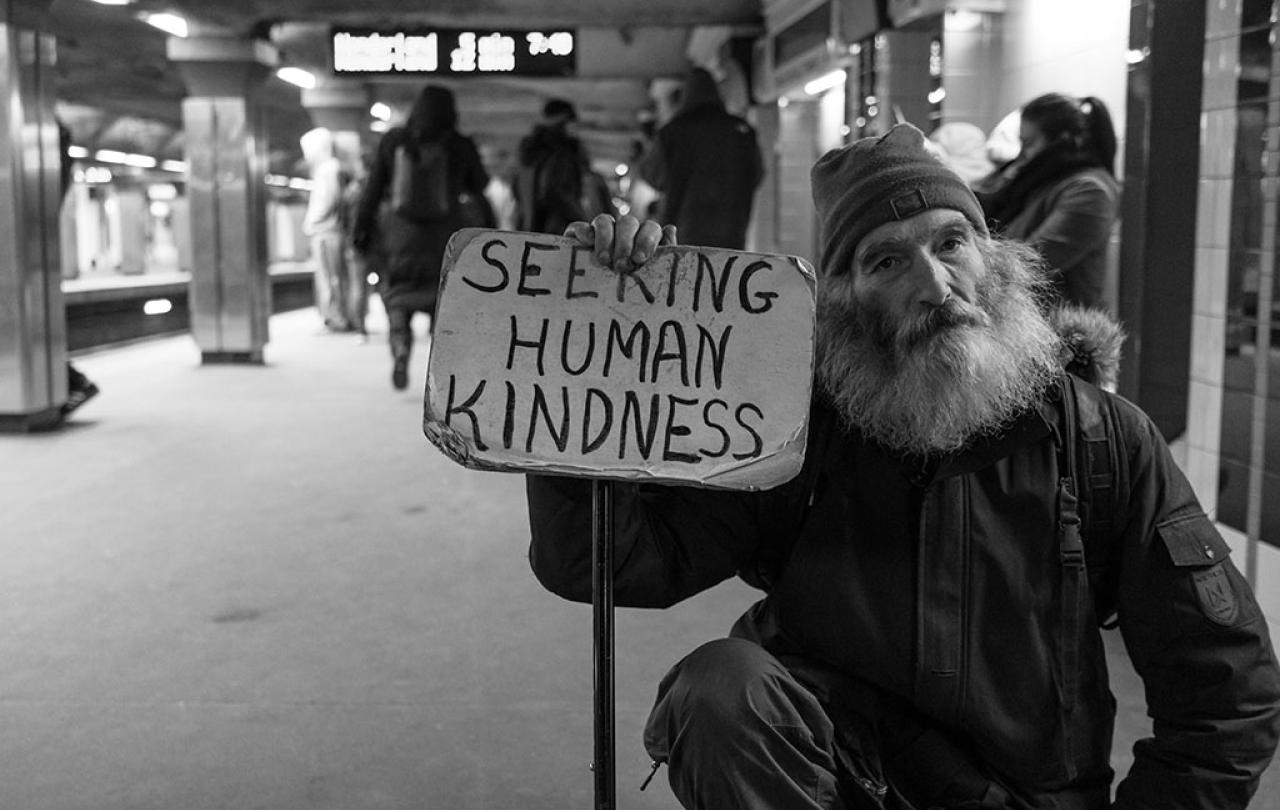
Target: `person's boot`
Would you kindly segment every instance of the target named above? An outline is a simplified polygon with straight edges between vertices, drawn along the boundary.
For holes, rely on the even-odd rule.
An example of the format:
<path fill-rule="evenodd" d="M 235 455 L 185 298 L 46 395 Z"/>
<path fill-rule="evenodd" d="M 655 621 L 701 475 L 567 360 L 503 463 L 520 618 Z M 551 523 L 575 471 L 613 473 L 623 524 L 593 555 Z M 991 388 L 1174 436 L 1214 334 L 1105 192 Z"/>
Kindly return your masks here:
<path fill-rule="evenodd" d="M 392 384 L 396 390 L 403 390 L 407 388 L 408 382 L 408 358 L 404 356 L 398 356 L 393 359 Z"/>

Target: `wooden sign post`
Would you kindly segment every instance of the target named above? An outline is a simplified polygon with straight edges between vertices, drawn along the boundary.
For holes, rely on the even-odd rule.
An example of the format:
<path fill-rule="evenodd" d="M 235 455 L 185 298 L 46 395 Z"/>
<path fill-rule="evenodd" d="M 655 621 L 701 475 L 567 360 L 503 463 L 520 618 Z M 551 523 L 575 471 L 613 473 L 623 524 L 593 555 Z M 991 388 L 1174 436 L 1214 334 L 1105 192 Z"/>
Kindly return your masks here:
<path fill-rule="evenodd" d="M 573 475 L 593 479 L 593 631 L 595 635 L 595 777 L 597 810 L 615 808 L 613 753 L 614 723 L 611 481 L 654 482 L 745 490 L 773 487 L 797 475 L 803 461 L 810 404 L 815 316 L 815 275 L 806 262 L 794 257 L 684 246 L 659 248 L 649 263 L 627 274 L 596 263 L 591 250 L 563 237 L 467 228 L 454 234 L 446 251 L 427 375 L 423 432 L 438 448 L 459 463 L 474 469 Z"/>

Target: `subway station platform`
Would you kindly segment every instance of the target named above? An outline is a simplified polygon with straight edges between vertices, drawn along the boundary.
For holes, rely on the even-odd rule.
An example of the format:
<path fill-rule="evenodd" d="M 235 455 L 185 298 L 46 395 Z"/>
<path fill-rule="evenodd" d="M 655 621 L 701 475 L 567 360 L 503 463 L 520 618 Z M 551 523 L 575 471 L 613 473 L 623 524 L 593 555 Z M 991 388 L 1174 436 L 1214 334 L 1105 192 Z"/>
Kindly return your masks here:
<path fill-rule="evenodd" d="M 189 336 L 159 338 L 76 356 L 75 363 L 103 389 L 61 432 L 0 436 L 0 617 L 0 808 L 7 810 L 314 810 L 519 808 L 545 810 L 592 807 L 592 659 L 590 606 L 565 603 L 538 586 L 526 563 L 527 528 L 521 476 L 467 471 L 440 455 L 421 431 L 425 340 L 416 345 L 409 391 L 392 391 L 384 320 L 375 309 L 370 340 L 322 332 L 314 308 L 273 315 L 265 366 L 203 366 Z M 731 581 L 666 612 L 617 611 L 618 808 L 678 808 L 661 772 L 644 793 L 637 789 L 650 770 L 640 733 L 658 681 L 669 665 L 698 643 L 724 634 L 757 592 Z M 1122 707 L 1115 766 L 1126 771 L 1132 739 L 1144 732 L 1141 686 L 1116 652 L 1114 683 Z M 1280 808 L 1280 774 L 1273 766 L 1251 808 Z"/>

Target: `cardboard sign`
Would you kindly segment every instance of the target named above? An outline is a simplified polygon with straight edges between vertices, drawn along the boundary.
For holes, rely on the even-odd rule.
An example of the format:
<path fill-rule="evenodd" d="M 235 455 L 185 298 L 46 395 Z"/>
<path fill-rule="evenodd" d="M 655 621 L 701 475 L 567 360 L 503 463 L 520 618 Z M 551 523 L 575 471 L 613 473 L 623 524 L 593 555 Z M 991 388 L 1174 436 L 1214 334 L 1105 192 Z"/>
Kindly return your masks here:
<path fill-rule="evenodd" d="M 813 367 L 816 280 L 812 268 L 799 258 L 694 247 L 661 247 L 645 266 L 625 274 L 598 265 L 591 250 L 563 237 L 467 228 L 454 235 L 446 252 L 427 376 L 424 431 L 434 444 L 459 463 L 478 469 L 568 474 L 587 477 L 688 484 L 735 489 L 767 488 L 788 480 L 799 471 L 805 449 Z"/>

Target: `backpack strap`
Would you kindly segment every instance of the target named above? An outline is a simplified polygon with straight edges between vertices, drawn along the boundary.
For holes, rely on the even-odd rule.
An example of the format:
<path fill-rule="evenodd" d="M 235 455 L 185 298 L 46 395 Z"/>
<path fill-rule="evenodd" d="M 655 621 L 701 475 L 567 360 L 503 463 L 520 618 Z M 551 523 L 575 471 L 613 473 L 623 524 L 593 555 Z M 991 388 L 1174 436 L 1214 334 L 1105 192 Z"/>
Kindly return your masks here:
<path fill-rule="evenodd" d="M 1057 427 L 1059 468 L 1058 503 L 1058 539 L 1062 569 L 1061 640 L 1063 701 L 1068 712 L 1074 707 L 1078 691 L 1081 625 L 1092 597 L 1095 621 L 1105 629 L 1115 610 L 1113 550 L 1117 518 L 1126 487 L 1121 470 L 1119 444 L 1116 437 L 1114 405 L 1093 386 L 1082 383 L 1066 373 L 1060 379 L 1060 423 Z"/>
<path fill-rule="evenodd" d="M 1088 582 L 1085 570 L 1085 553 L 1081 530 L 1080 504 L 1077 496 L 1078 462 L 1076 427 L 1078 420 L 1075 387 L 1072 377 L 1064 374 L 1060 379 L 1062 389 L 1060 398 L 1062 419 L 1058 429 L 1059 477 L 1057 495 L 1057 533 L 1062 570 L 1060 638 L 1061 676 L 1064 709 L 1069 713 L 1074 709 L 1078 688 L 1080 645 L 1080 625 L 1088 596 Z"/>

